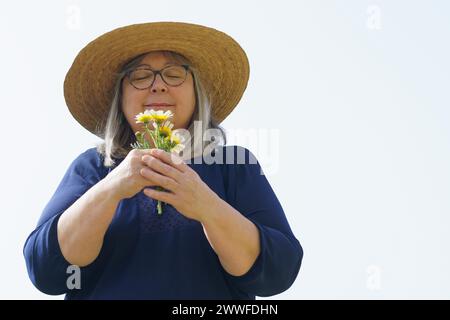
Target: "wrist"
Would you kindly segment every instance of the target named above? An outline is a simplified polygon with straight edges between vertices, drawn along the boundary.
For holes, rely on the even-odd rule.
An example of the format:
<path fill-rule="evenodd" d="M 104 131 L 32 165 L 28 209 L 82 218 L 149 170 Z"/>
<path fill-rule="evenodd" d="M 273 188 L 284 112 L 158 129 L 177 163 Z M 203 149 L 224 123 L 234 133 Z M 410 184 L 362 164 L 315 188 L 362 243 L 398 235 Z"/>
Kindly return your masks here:
<path fill-rule="evenodd" d="M 103 198 L 108 199 L 117 203 L 121 201 L 123 197 L 120 196 L 117 192 L 118 188 L 116 188 L 110 180 L 105 177 L 105 178 L 99 181 L 97 185 L 96 185 L 100 193 L 102 194 Z"/>
<path fill-rule="evenodd" d="M 222 211 L 221 207 L 222 207 L 224 200 L 219 197 L 214 191 L 211 191 L 212 193 L 208 200 L 203 203 L 207 206 L 206 207 L 202 212 L 200 216 L 199 220 L 203 225 L 208 224 L 214 223 L 218 216 Z"/>

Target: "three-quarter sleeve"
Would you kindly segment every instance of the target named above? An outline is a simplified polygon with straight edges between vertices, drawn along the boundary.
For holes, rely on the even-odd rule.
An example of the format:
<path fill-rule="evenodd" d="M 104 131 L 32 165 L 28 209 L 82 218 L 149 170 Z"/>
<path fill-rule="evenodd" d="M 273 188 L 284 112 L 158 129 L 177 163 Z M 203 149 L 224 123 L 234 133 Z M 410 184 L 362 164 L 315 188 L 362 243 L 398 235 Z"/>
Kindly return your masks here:
<path fill-rule="evenodd" d="M 250 295 L 266 297 L 278 294 L 288 289 L 293 283 L 299 272 L 303 255 L 303 250 L 299 242 L 293 234 L 281 205 L 262 170 L 261 166 L 254 155 L 247 148 L 231 146 L 226 148 L 226 154 L 233 150 L 234 156 L 227 155 L 228 160 L 234 158 L 234 164 L 227 164 L 227 197 L 230 204 L 237 210 L 255 224 L 258 229 L 260 237 L 260 253 L 253 265 L 246 274 L 239 276 L 233 276 L 224 270 L 227 280 L 238 289 Z"/>
<path fill-rule="evenodd" d="M 81 154 L 71 163 L 64 176 L 53 195 L 45 207 L 41 215 L 36 227 L 26 239 L 23 251 L 29 276 L 36 288 L 45 293 L 54 295 L 63 294 L 68 291 L 67 281 L 73 271 L 67 269 L 70 265 L 63 256 L 60 248 L 57 236 L 57 227 L 58 221 L 62 213 L 69 207 L 91 187 L 101 179 L 101 166 L 100 159 L 96 154 L 95 147 Z M 81 279 L 83 279 L 83 273 L 88 272 L 90 266 L 81 268 Z"/>

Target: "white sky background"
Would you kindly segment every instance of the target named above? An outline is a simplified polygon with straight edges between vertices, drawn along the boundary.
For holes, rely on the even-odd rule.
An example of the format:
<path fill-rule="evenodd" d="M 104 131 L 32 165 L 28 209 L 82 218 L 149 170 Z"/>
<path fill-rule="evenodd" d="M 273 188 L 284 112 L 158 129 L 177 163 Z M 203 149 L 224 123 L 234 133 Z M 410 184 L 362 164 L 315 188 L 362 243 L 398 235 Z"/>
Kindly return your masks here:
<path fill-rule="evenodd" d="M 248 88 L 238 107 L 222 124 L 229 131 L 271 129 L 278 133 L 279 143 L 273 136 L 257 142 L 246 141 L 238 142 L 254 152 L 268 173 L 268 178 L 281 202 L 293 230 L 303 246 L 305 253 L 302 267 L 296 281 L 289 290 L 272 298 L 278 299 L 347 298 L 367 299 L 420 298 L 450 298 L 450 169 L 450 89 L 449 39 L 450 35 L 450 4 L 445 1 L 260 1 L 108 1 L 11 1 L 0 6 L 0 69 L 1 133 L 4 143 L 0 166 L 2 170 L 0 241 L 1 259 L 0 298 L 61 299 L 39 293 L 28 278 L 22 252 L 24 242 L 73 159 L 100 140 L 81 127 L 70 115 L 65 104 L 62 88 L 65 75 L 78 51 L 96 37 L 119 26 L 150 21 L 182 21 L 203 24 L 226 32 L 238 41 L 248 54 L 251 72 Z"/>

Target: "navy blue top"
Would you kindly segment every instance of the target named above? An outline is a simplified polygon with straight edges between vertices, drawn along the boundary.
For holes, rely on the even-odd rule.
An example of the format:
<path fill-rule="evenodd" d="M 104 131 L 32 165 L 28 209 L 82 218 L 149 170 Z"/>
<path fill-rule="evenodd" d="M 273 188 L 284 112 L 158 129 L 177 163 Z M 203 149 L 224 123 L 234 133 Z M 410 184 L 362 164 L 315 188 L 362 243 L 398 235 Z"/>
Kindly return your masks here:
<path fill-rule="evenodd" d="M 205 236 L 201 223 L 185 217 L 170 205 L 166 204 L 162 215 L 156 213 L 156 201 L 148 197 L 141 191 L 131 198 L 121 200 L 105 236 L 100 254 L 90 265 L 80 268 L 80 290 L 67 285 L 68 278 L 75 274 L 61 252 L 57 237 L 57 223 L 61 214 L 91 187 L 106 176 L 113 169 L 103 166 L 103 157 L 93 148 L 88 149 L 72 162 L 52 197 L 45 207 L 35 229 L 25 241 L 24 254 L 29 276 L 34 285 L 42 292 L 53 295 L 66 294 L 65 299 L 253 299 L 257 296 L 265 297 L 281 293 L 291 286 L 298 275 L 303 255 L 302 247 L 292 232 L 280 203 L 254 155 L 246 148 L 235 146 L 221 146 L 216 149 L 215 156 L 223 159 L 223 163 L 187 163 L 212 190 L 255 224 L 259 230 L 261 251 L 254 264 L 245 275 L 234 276 L 226 272 Z M 246 155 L 243 162 L 240 155 Z"/>

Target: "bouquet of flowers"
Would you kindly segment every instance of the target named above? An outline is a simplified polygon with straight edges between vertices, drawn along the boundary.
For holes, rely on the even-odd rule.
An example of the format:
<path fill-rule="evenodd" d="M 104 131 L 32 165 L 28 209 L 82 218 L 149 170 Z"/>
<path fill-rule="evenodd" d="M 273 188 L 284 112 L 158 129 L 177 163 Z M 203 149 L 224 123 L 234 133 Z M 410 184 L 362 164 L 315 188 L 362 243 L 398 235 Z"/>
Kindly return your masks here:
<path fill-rule="evenodd" d="M 177 130 L 172 130 L 173 124 L 168 120 L 173 117 L 173 113 L 169 109 L 168 111 L 156 110 L 150 109 L 152 110 L 147 110 L 135 116 L 136 123 L 140 123 L 144 125 L 144 132 L 137 131 L 135 134 L 136 138 L 136 142 L 130 145 L 135 149 L 149 149 L 150 147 L 149 141 L 144 138 L 147 133 L 151 138 L 154 144 L 154 147 L 169 152 L 179 153 L 185 146 L 180 142 L 184 142 L 182 136 L 177 133 Z M 158 200 L 157 207 L 157 211 L 160 216 L 162 213 L 162 204 L 160 200 Z M 163 188 L 157 185 L 156 189 L 162 191 L 167 191 Z M 153 126 L 153 130 L 150 130 L 149 125 L 151 122 Z"/>

